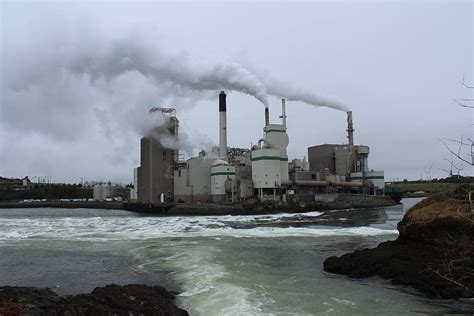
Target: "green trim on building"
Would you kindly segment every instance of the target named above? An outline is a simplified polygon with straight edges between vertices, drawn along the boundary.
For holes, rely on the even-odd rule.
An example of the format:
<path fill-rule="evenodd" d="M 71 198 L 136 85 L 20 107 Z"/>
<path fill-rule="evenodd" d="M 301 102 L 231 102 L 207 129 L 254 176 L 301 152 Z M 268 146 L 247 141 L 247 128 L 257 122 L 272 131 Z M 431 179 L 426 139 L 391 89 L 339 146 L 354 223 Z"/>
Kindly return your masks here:
<path fill-rule="evenodd" d="M 384 177 L 385 176 L 368 176 L 366 177 L 351 177 L 351 180 L 356 180 L 371 179 L 382 179 L 383 181 Z"/>
<path fill-rule="evenodd" d="M 261 157 L 256 157 L 251 159 L 252 161 L 267 160 L 275 160 L 284 161 L 288 161 L 288 158 L 286 157 L 267 156 L 259 156 Z"/>
<path fill-rule="evenodd" d="M 280 132 L 284 133 L 287 131 L 285 130 L 281 130 L 272 129 L 264 131 L 267 133 L 272 132 Z"/>
<path fill-rule="evenodd" d="M 235 172 L 214 172 L 216 173 L 211 173 L 211 176 L 224 175 L 235 175 Z"/>

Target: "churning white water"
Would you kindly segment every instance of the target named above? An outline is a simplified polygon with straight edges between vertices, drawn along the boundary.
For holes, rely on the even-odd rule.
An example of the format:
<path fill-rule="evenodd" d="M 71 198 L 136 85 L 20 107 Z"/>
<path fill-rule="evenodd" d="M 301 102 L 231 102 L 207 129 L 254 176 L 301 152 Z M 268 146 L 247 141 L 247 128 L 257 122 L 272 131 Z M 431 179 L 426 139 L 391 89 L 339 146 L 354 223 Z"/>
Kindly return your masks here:
<path fill-rule="evenodd" d="M 363 210 L 354 210 L 251 216 L 148 217 L 122 211 L 105 210 L 23 209 L 0 210 L 0 285 L 48 286 L 61 294 L 89 291 L 94 287 L 112 283 L 135 283 L 158 284 L 178 291 L 177 303 L 193 315 L 311 315 L 370 314 L 443 313 L 452 311 L 444 301 L 428 301 L 413 291 L 376 278 L 356 280 L 323 272 L 322 265 L 324 259 L 332 255 L 338 255 L 397 237 L 395 224 L 404 215 L 404 208 L 397 207 Z"/>

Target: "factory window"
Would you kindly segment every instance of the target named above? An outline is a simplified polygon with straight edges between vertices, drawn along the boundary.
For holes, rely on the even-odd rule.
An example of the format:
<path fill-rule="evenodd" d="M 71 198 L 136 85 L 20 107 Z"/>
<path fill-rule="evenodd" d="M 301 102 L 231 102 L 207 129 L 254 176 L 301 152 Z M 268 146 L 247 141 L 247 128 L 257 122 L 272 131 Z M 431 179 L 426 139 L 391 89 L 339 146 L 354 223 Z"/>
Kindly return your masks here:
<path fill-rule="evenodd" d="M 166 152 L 164 149 L 163 154 L 163 161 L 167 160 L 166 159 Z"/>
<path fill-rule="evenodd" d="M 178 173 L 178 177 L 181 177 L 181 170 L 179 170 Z"/>

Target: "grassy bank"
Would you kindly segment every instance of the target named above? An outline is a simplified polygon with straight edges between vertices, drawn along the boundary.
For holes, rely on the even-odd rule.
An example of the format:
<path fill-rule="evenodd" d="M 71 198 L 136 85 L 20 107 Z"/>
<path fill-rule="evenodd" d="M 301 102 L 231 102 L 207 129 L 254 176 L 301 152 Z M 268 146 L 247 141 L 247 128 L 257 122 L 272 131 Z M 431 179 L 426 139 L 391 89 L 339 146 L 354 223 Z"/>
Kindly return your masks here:
<path fill-rule="evenodd" d="M 431 196 L 417 204 L 408 211 L 406 215 L 406 218 L 409 223 L 418 222 L 423 222 L 432 221 L 438 219 L 444 219 L 448 218 L 469 224 L 474 224 L 474 213 L 472 210 L 472 205 L 469 201 L 469 191 L 474 191 L 474 185 L 465 185 L 467 184 L 449 191 Z"/>

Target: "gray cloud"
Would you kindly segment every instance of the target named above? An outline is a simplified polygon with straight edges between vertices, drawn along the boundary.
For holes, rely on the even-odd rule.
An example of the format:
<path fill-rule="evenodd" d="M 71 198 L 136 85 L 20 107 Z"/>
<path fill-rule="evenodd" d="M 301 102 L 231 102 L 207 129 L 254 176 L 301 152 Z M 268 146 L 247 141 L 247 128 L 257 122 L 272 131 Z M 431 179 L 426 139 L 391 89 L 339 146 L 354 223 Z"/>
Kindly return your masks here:
<path fill-rule="evenodd" d="M 9 176 L 36 175 L 52 175 L 57 178 L 76 181 L 80 176 L 126 180 L 131 178 L 132 169 L 138 162 L 138 139 L 160 120 L 147 114 L 151 106 L 175 107 L 182 122 L 182 147 L 189 154 L 202 147 L 211 147 L 217 138 L 217 95 L 220 89 L 243 92 L 229 94 L 229 145 L 247 147 L 260 137 L 263 113 L 260 103 L 276 104 L 275 96 L 322 106 L 316 109 L 294 102 L 288 101 L 289 155 L 297 158 L 306 155 L 306 147 L 325 142 L 343 142 L 345 138 L 345 116 L 326 107 L 344 110 L 349 106 L 353 110 L 357 142 L 371 145 L 371 167 L 386 169 L 387 177 L 418 177 L 425 165 L 434 162 L 433 172 L 445 166 L 446 153 L 437 139 L 441 137 L 457 138 L 472 133 L 472 114 L 450 102 L 455 96 L 470 97 L 457 83 L 464 71 L 467 80 L 472 82 L 472 3 L 398 4 L 289 4 L 127 4 L 6 3 L 2 5 L 0 112 L 0 174 Z M 221 61 L 243 49 L 250 57 L 248 63 Z M 318 94 L 335 95 L 337 99 Z M 261 69 L 270 69 L 271 76 Z M 254 95 L 259 102 L 246 95 Z"/>

